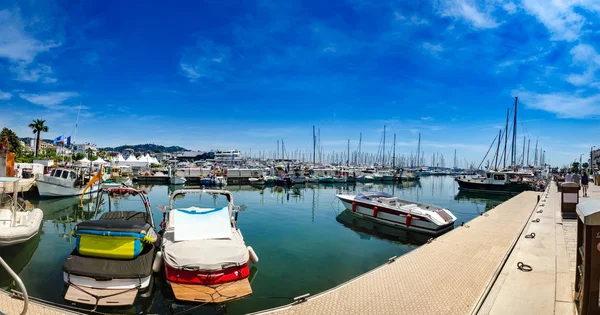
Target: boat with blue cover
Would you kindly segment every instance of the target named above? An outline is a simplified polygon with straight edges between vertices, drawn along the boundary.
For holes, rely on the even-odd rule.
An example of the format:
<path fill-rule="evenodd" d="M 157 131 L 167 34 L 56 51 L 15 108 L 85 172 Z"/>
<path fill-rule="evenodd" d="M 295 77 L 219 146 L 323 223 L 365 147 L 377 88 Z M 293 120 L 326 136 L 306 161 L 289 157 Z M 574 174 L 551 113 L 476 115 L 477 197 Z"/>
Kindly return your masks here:
<path fill-rule="evenodd" d="M 75 239 L 75 247 L 63 265 L 63 279 L 67 288 L 64 299 L 71 302 L 98 306 L 125 306 L 132 305 L 138 296 L 147 297 L 151 295 L 153 283 L 153 269 L 158 239 L 148 199 L 145 191 L 138 190 L 131 188 L 102 188 L 98 193 L 95 206 L 94 216 L 95 220 L 89 220 L 78 223 L 71 234 Z M 144 207 L 144 211 L 127 210 L 121 211 L 113 211 L 111 204 L 111 199 L 118 199 L 120 204 L 131 198 L 139 197 Z M 108 211 L 102 213 L 102 205 L 108 205 Z"/>

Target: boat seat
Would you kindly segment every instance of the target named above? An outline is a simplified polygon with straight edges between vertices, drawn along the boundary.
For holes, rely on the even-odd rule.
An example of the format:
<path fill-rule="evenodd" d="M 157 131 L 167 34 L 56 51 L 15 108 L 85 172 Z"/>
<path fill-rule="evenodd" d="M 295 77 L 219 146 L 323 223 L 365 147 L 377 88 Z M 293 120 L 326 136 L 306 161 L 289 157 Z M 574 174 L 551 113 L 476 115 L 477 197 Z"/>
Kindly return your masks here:
<path fill-rule="evenodd" d="M 119 220 L 134 221 L 145 222 L 150 223 L 148 214 L 146 212 L 130 211 L 113 211 L 111 212 L 107 212 L 102 214 L 99 220 Z"/>
<path fill-rule="evenodd" d="M 126 232 L 139 233 L 143 231 L 144 233 L 150 230 L 151 226 L 147 223 L 143 221 L 133 221 L 115 219 L 109 220 L 103 219 L 98 220 L 91 220 L 78 223 L 75 227 L 75 233 L 80 230 L 102 231 L 119 232 Z"/>
<path fill-rule="evenodd" d="M 93 257 L 80 256 L 75 249 L 67 258 L 62 268 L 64 272 L 75 275 L 89 277 L 97 279 L 108 279 L 141 278 L 146 277 L 152 274 L 152 265 L 154 257 L 154 246 L 145 246 L 141 254 L 135 258 L 126 260 L 118 259 L 101 258 Z"/>

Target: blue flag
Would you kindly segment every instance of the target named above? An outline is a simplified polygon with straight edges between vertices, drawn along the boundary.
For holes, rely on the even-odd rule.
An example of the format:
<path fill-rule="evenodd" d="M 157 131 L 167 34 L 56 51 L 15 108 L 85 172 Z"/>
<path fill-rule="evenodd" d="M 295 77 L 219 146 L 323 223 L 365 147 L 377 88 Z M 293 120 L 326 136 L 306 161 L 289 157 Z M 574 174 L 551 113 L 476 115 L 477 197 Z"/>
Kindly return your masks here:
<path fill-rule="evenodd" d="M 55 145 L 59 143 L 61 140 L 63 136 L 62 134 L 61 136 L 59 136 L 53 140 L 53 141 Z"/>
<path fill-rule="evenodd" d="M 71 136 L 68 136 L 66 139 L 66 146 L 70 146 L 71 142 Z"/>

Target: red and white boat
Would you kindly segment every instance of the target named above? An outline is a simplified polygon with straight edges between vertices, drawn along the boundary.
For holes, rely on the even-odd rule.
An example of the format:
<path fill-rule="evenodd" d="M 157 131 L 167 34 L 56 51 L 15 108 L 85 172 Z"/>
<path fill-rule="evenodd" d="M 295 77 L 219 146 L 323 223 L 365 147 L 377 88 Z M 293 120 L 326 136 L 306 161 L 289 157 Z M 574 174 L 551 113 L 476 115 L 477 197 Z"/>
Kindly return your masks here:
<path fill-rule="evenodd" d="M 252 248 L 246 245 L 237 224 L 238 213 L 243 207 L 234 206 L 232 194 L 226 190 L 182 189 L 176 191 L 171 194 L 169 206 L 166 210 L 163 224 L 164 232 L 162 240 L 161 255 L 164 260 L 164 269 L 167 282 L 171 287 L 177 300 L 193 302 L 220 303 L 250 295 L 252 291 L 249 280 L 250 270 L 250 261 L 257 264 L 258 258 Z M 194 206 L 185 208 L 174 207 L 174 200 L 188 194 L 198 194 L 211 196 L 210 201 L 220 195 L 226 198 L 227 206 L 220 208 L 203 208 Z"/>
<path fill-rule="evenodd" d="M 347 209 L 356 215 L 383 223 L 406 229 L 429 234 L 437 235 L 452 229 L 457 218 L 448 210 L 443 208 L 402 200 L 394 196 L 380 192 L 365 192 L 358 195 L 347 195 L 341 194 L 337 195 Z"/>

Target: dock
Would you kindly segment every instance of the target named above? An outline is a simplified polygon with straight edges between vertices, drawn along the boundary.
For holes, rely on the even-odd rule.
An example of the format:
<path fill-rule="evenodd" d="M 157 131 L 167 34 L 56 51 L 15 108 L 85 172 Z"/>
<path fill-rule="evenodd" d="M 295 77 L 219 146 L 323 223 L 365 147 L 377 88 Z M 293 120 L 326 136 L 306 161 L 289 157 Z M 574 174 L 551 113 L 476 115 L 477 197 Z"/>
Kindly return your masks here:
<path fill-rule="evenodd" d="M 64 308 L 55 307 L 49 304 L 33 301 L 32 301 L 30 297 L 27 314 L 44 315 L 81 315 L 85 314 L 71 311 Z M 9 292 L 0 289 L 0 314 L 13 315 L 18 315 L 22 313 L 24 303 L 22 299 L 13 297 Z"/>
<path fill-rule="evenodd" d="M 457 228 L 400 257 L 394 257 L 387 263 L 367 273 L 329 290 L 313 296 L 296 298 L 294 303 L 253 314 L 490 314 L 575 314 L 573 296 L 577 220 L 562 220 L 560 213 L 560 194 L 556 190 L 556 183 L 551 183 L 544 192 L 524 192 Z M 600 198 L 600 186 L 590 186 L 590 198 Z M 532 268 L 529 272 L 517 267 L 518 262 Z M 533 232 L 536 237 L 524 237 Z"/>

